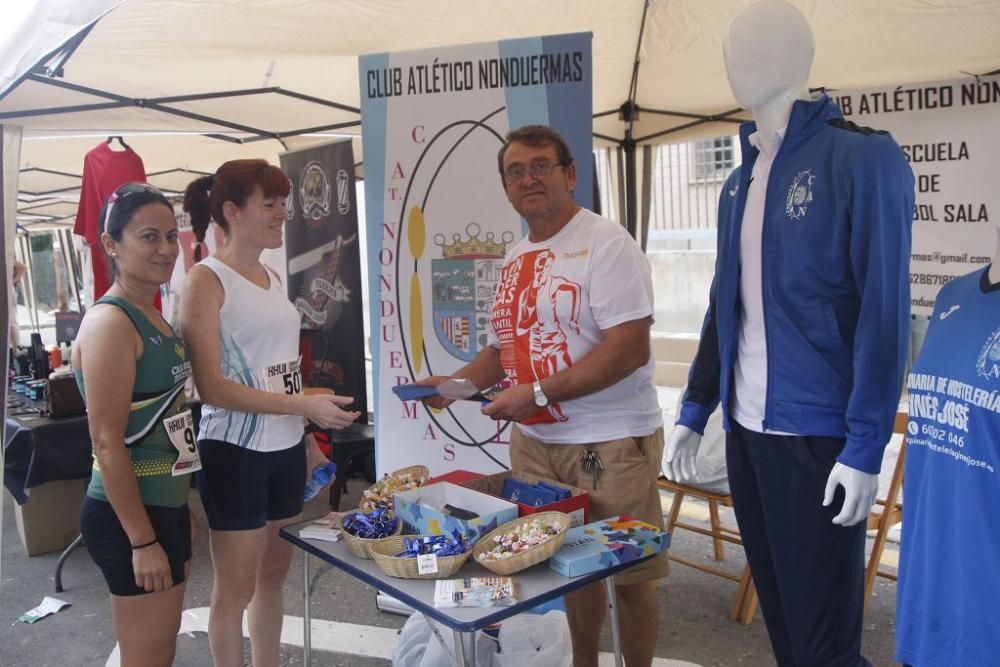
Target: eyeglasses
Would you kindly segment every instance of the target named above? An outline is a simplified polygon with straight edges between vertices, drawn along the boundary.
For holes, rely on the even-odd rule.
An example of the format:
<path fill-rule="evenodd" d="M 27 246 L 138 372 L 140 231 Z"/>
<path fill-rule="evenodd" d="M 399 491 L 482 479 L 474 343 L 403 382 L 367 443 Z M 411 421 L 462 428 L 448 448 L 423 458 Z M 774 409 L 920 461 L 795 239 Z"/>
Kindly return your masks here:
<path fill-rule="evenodd" d="M 550 175 L 555 168 L 566 166 L 559 163 L 543 158 L 532 161 L 528 167 L 518 164 L 513 165 L 509 167 L 504 171 L 503 175 L 505 183 L 509 185 L 520 181 L 526 173 L 530 173 L 533 178 L 540 178 Z"/>

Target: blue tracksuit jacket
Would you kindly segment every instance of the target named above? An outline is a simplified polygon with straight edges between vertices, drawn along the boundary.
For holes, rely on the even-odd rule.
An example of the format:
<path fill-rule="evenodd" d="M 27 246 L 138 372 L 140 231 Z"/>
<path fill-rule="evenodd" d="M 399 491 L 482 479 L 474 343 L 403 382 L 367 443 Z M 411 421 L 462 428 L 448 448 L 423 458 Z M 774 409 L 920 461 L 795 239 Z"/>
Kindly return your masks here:
<path fill-rule="evenodd" d="M 764 428 L 813 436 L 847 437 L 839 462 L 867 473 L 879 473 L 884 446 L 890 438 L 908 352 L 910 311 L 909 266 L 914 198 L 914 177 L 900 148 L 888 134 L 850 124 L 826 95 L 814 101 L 795 101 L 784 138 L 772 166 L 767 187 L 762 243 L 762 282 L 768 372 Z M 720 198 L 717 259 L 709 306 L 678 422 L 701 433 L 708 418 L 721 399 L 727 431 L 740 324 L 740 236 L 747 191 L 757 151 L 747 140 L 757 127 L 747 122 L 740 131 L 744 163 L 729 176 Z"/>

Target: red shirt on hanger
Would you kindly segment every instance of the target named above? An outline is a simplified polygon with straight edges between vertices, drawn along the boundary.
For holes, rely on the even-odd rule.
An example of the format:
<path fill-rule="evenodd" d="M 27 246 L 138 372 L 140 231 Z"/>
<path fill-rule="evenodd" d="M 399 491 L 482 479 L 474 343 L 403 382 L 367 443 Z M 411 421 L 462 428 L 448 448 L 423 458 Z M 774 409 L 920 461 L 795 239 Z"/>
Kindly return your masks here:
<path fill-rule="evenodd" d="M 112 150 L 108 143 L 102 143 L 90 150 L 85 156 L 80 199 L 73 233 L 83 237 L 90 248 L 94 276 L 94 287 L 93 302 L 97 301 L 110 287 L 112 280 L 108 259 L 100 242 L 100 215 L 104 202 L 118 187 L 128 182 L 146 182 L 146 176 L 142 159 L 129 146 L 121 151 Z M 157 296 L 157 308 L 160 301 Z"/>

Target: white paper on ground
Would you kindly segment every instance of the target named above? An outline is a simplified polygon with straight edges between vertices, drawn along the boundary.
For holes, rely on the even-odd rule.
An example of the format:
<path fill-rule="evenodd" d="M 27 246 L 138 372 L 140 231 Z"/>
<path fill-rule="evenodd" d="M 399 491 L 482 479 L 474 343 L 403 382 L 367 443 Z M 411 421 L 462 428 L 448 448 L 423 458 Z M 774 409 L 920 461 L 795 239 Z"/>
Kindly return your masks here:
<path fill-rule="evenodd" d="M 49 596 L 45 596 L 41 604 L 18 617 L 18 620 L 27 623 L 33 623 L 47 616 L 55 613 L 70 605 L 70 603 Z"/>

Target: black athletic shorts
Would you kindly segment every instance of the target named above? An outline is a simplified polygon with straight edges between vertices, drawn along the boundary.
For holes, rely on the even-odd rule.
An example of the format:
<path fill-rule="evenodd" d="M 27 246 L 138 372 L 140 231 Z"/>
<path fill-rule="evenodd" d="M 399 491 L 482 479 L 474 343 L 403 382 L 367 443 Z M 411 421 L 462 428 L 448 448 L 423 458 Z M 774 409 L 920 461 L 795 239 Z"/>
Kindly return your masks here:
<path fill-rule="evenodd" d="M 222 441 L 205 439 L 198 442 L 202 469 L 196 474 L 198 488 L 210 528 L 214 530 L 248 530 L 263 527 L 266 522 L 290 518 L 302 513 L 306 470 L 305 441 L 283 450 L 266 452 L 252 450 Z"/>
<path fill-rule="evenodd" d="M 101 570 L 113 595 L 120 596 L 131 596 L 147 594 L 146 590 L 136 585 L 130 541 L 110 503 L 86 496 L 81 508 L 81 532 L 86 546 L 91 556 Z M 189 508 L 186 504 L 177 508 L 145 505 L 145 509 L 153 528 L 157 541 L 167 554 L 174 586 L 185 582 L 185 563 L 192 558 L 192 547 Z"/>

